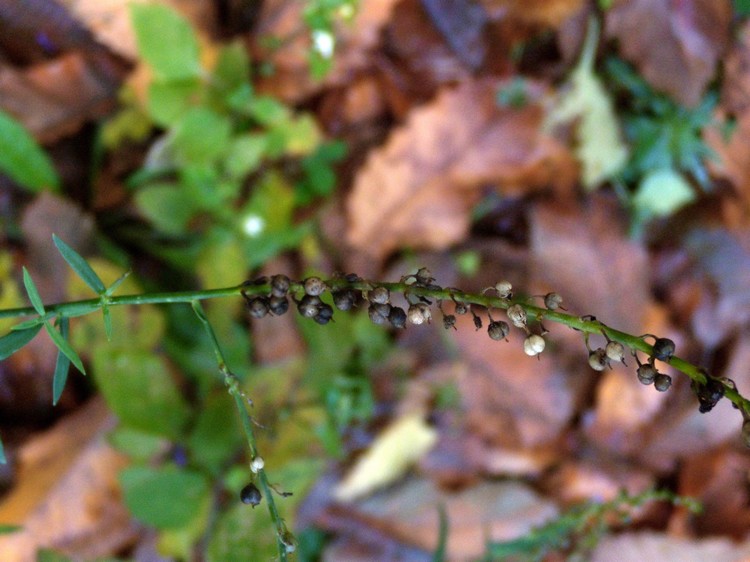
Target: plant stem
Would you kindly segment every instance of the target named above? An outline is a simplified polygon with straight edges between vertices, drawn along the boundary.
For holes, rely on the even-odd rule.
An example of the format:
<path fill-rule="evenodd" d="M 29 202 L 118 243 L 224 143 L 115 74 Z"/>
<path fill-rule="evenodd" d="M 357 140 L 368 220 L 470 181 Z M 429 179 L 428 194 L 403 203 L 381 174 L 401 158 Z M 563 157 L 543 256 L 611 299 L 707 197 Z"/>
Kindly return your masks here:
<path fill-rule="evenodd" d="M 206 316 L 202 306 L 196 298 L 190 301 L 196 314 L 203 325 L 211 342 L 223 380 L 233 398 L 240 417 L 250 453 L 251 459 L 258 456 L 257 444 L 253 429 L 253 423 L 247 410 L 245 397 L 239 386 L 239 382 L 234 374 L 229 371 L 215 333 Z M 276 537 L 279 554 L 279 561 L 287 562 L 287 547 L 283 540 L 288 532 L 277 508 L 271 487 L 264 469 L 260 468 L 257 472 L 257 479 L 262 493 L 266 500 L 271 518 L 276 530 Z M 169 301 L 173 302 L 185 302 L 183 301 Z"/>

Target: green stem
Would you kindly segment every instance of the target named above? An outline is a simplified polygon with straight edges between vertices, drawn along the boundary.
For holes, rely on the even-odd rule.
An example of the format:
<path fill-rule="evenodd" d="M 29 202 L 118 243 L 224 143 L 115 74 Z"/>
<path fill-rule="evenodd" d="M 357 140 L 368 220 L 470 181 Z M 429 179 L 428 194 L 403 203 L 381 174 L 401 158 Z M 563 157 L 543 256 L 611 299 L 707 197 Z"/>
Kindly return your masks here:
<path fill-rule="evenodd" d="M 211 342 L 223 380 L 233 398 L 240 417 L 250 453 L 251 459 L 259 456 L 252 420 L 247 410 L 245 397 L 239 386 L 239 382 L 234 374 L 228 370 L 224 356 L 215 333 L 206 316 L 202 306 L 196 298 L 190 301 L 196 314 L 203 325 Z M 260 485 L 261 492 L 266 499 L 270 515 L 276 530 L 277 545 L 279 553 L 279 561 L 287 562 L 287 547 L 283 540 L 288 532 L 284 523 L 278 511 L 274 498 L 272 489 L 269 483 L 265 470 L 262 468 L 257 471 L 257 480 Z M 168 302 L 186 302 L 178 300 Z"/>

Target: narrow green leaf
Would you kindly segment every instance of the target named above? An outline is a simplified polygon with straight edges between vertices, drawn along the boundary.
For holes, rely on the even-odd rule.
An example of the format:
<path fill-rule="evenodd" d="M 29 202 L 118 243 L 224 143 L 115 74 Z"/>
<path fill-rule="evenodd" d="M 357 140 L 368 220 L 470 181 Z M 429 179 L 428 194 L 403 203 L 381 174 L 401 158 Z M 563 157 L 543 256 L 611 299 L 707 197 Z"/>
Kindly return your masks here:
<path fill-rule="evenodd" d="M 23 529 L 23 527 L 19 525 L 7 524 L 0 524 L 0 535 L 5 534 L 9 534 L 14 533 Z M 0 460 L 0 464 L 5 464 L 5 459 L 3 455 L 2 460 Z M 2 450 L 2 444 L 0 441 L 0 453 Z"/>
<path fill-rule="evenodd" d="M 59 251 L 67 263 L 92 290 L 101 295 L 106 291 L 105 285 L 96 273 L 81 255 L 53 233 L 53 241 Z"/>
<path fill-rule="evenodd" d="M 14 330 L 2 337 L 0 337 L 0 361 L 5 359 L 23 347 L 32 340 L 41 329 L 41 324 L 27 328 L 23 330 Z"/>
<path fill-rule="evenodd" d="M 70 363 L 70 359 L 60 350 L 58 353 L 53 379 L 53 406 L 57 404 L 66 384 Z M 60 332 L 65 341 L 68 341 L 69 323 L 69 319 L 63 316 L 60 320 Z"/>
<path fill-rule="evenodd" d="M 44 321 L 44 317 L 37 317 L 22 322 L 18 324 L 11 327 L 11 331 L 21 331 L 26 330 L 33 327 L 42 325 Z"/>
<path fill-rule="evenodd" d="M 25 267 L 23 267 L 23 282 L 32 305 L 39 315 L 43 316 L 45 313 L 44 305 L 37 289 L 30 275 Z"/>
<path fill-rule="evenodd" d="M 102 307 L 103 319 L 104 320 L 105 332 L 108 342 L 112 342 L 112 336 L 113 330 L 110 310 L 108 305 L 104 304 Z"/>
<path fill-rule="evenodd" d="M 60 180 L 49 158 L 25 128 L 8 114 L 0 109 L 0 172 L 4 173 L 19 184 L 31 190 L 36 192 L 48 189 L 59 191 Z"/>
<path fill-rule="evenodd" d="M 134 4 L 130 6 L 132 20 L 137 42 L 139 53 L 152 68 L 157 79 L 166 81 L 183 80 L 199 77 L 201 70 L 199 62 L 199 49 L 197 39 L 187 20 L 174 10 L 164 5 L 154 4 Z"/>
<path fill-rule="evenodd" d="M 447 558 L 447 542 L 449 527 L 449 523 L 445 505 L 441 503 L 438 507 L 439 522 L 438 545 L 434 553 L 433 552 L 432 562 L 444 562 Z"/>
<path fill-rule="evenodd" d="M 61 333 L 54 328 L 49 322 L 45 322 L 44 325 L 46 330 L 50 337 L 58 348 L 76 367 L 84 376 L 86 373 L 81 360 L 77 353 L 63 337 Z"/>
<path fill-rule="evenodd" d="M 117 289 L 127 278 L 132 272 L 131 270 L 127 270 L 126 272 L 122 274 L 119 278 L 114 281 L 110 287 L 106 289 L 105 296 L 112 296 Z"/>
<path fill-rule="evenodd" d="M 4 448 L 1 438 L 0 440 L 0 464 L 7 464 L 7 459 L 5 455 Z"/>

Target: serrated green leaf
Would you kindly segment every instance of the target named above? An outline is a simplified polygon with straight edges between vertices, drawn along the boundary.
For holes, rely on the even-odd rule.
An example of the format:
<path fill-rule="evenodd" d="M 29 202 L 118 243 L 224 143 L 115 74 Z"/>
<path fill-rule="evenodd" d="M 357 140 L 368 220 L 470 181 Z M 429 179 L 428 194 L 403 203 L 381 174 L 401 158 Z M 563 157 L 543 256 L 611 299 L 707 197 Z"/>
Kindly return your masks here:
<path fill-rule="evenodd" d="M 65 386 L 69 372 L 70 360 L 60 349 L 58 352 L 53 379 L 53 406 L 57 405 Z M 67 341 L 69 328 L 69 318 L 62 317 L 60 320 L 60 332 L 63 338 Z"/>
<path fill-rule="evenodd" d="M 199 77 L 201 70 L 199 59 L 198 41 L 190 25 L 185 18 L 169 7 L 159 4 L 138 4 L 132 3 L 130 9 L 139 53 L 152 68 L 157 79 L 162 80 L 185 80 Z"/>
<path fill-rule="evenodd" d="M 205 498 L 209 491 L 208 481 L 201 473 L 167 466 L 162 468 L 138 467 L 126 468 L 120 475 L 120 481 L 123 491 L 125 503 L 133 515 L 142 522 L 161 529 L 182 527 L 190 523 L 192 519 L 200 513 Z"/>
<path fill-rule="evenodd" d="M 52 238 L 55 245 L 67 263 L 86 284 L 94 291 L 100 295 L 104 293 L 106 289 L 105 285 L 100 278 L 84 258 L 60 238 L 53 234 Z"/>
<path fill-rule="evenodd" d="M 49 158 L 23 126 L 4 111 L 0 110 L 0 172 L 4 173 L 19 184 L 33 191 L 48 189 L 59 191 L 60 180 Z"/>
<path fill-rule="evenodd" d="M 86 373 L 81 360 L 77 353 L 59 331 L 56 330 L 49 322 L 45 322 L 44 326 L 48 334 L 58 348 L 73 364 L 84 376 Z"/>
<path fill-rule="evenodd" d="M 21 330 L 14 330 L 2 337 L 0 337 L 0 361 L 5 359 L 23 347 L 32 340 L 41 329 L 42 324 L 37 325 Z"/>
<path fill-rule="evenodd" d="M 23 267 L 23 280 L 26 291 L 32 305 L 39 315 L 41 316 L 45 315 L 45 311 L 43 303 L 39 293 L 30 275 L 25 267 Z"/>

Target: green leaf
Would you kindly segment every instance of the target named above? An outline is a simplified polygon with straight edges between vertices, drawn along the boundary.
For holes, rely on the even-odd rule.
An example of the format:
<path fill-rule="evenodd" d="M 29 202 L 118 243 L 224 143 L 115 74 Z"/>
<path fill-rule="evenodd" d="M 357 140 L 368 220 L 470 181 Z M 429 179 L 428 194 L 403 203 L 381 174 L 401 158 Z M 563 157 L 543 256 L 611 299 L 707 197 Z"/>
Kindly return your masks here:
<path fill-rule="evenodd" d="M 187 442 L 191 452 L 191 460 L 205 467 L 215 475 L 238 449 L 242 442 L 242 436 L 239 431 L 237 423 L 233 416 L 227 414 L 234 409 L 233 397 L 223 390 L 209 396 L 203 404 L 198 418 Z"/>
<path fill-rule="evenodd" d="M 113 332 L 111 314 L 108 304 L 103 304 L 102 309 L 103 319 L 105 328 L 105 332 L 108 342 L 112 342 L 112 336 Z"/>
<path fill-rule="evenodd" d="M 48 322 L 44 322 L 44 326 L 50 337 L 58 348 L 73 364 L 84 376 L 86 373 L 81 360 L 77 353 L 70 345 L 65 337 Z"/>
<path fill-rule="evenodd" d="M 200 513 L 209 491 L 209 486 L 205 477 L 199 473 L 168 466 L 163 468 L 136 467 L 126 468 L 120 475 L 120 482 L 123 489 L 125 504 L 134 516 L 142 522 L 160 529 L 177 528 L 185 526 Z"/>
<path fill-rule="evenodd" d="M 266 135 L 258 134 L 244 134 L 234 138 L 231 143 L 225 159 L 225 164 L 227 172 L 234 178 L 240 179 L 257 170 L 259 167 L 265 154 L 267 143 Z"/>
<path fill-rule="evenodd" d="M 191 106 L 200 102 L 201 84 L 197 79 L 183 81 L 155 82 L 149 85 L 148 92 L 148 111 L 151 117 L 157 124 L 167 127 L 171 126 L 185 114 Z"/>
<path fill-rule="evenodd" d="M 52 237 L 55 245 L 67 263 L 89 287 L 99 295 L 103 294 L 107 290 L 101 279 L 84 258 L 57 236 L 53 233 Z"/>
<path fill-rule="evenodd" d="M 119 286 L 129 277 L 132 272 L 131 270 L 127 270 L 114 281 L 106 291 L 105 294 L 107 296 L 112 296 Z"/>
<path fill-rule="evenodd" d="M 200 70 L 198 41 L 189 23 L 173 9 L 161 4 L 139 4 L 133 3 L 130 7 L 139 53 L 152 68 L 158 80 L 183 80 L 200 77 Z"/>
<path fill-rule="evenodd" d="M 159 435 L 177 439 L 190 414 L 189 408 L 175 384 L 163 359 L 149 350 L 110 346 L 95 349 L 92 359 L 92 365 L 97 384 L 109 407 L 119 418 L 123 425 L 154 435 Z"/>
<path fill-rule="evenodd" d="M 44 316 L 45 312 L 43 303 L 38 291 L 30 275 L 25 267 L 23 267 L 23 280 L 25 288 L 31 303 L 34 308 L 40 316 Z"/>
<path fill-rule="evenodd" d="M 66 384 L 69 370 L 70 362 L 69 358 L 60 350 L 57 357 L 53 380 L 53 406 L 57 404 Z M 69 318 L 62 317 L 60 320 L 60 331 L 63 338 L 67 341 L 69 328 Z"/>
<path fill-rule="evenodd" d="M 0 361 L 5 359 L 23 347 L 32 340 L 41 329 L 42 323 L 22 330 L 12 330 L 11 332 L 0 338 Z"/>
<path fill-rule="evenodd" d="M 117 450 L 123 452 L 132 459 L 147 461 L 160 452 L 163 453 L 169 449 L 171 445 L 169 441 L 162 437 L 140 431 L 129 427 L 120 426 L 109 434 L 108 440 Z"/>
<path fill-rule="evenodd" d="M 187 202 L 185 196 L 178 187 L 170 184 L 156 184 L 139 190 L 135 196 L 136 203 L 141 211 L 154 225 L 159 230 L 168 234 L 182 234 L 187 230 L 188 222 L 195 212 L 191 204 Z"/>
<path fill-rule="evenodd" d="M 26 330 L 30 328 L 38 326 L 41 327 L 44 321 L 44 317 L 37 317 L 22 322 L 11 327 L 11 331 L 19 331 Z"/>
<path fill-rule="evenodd" d="M 23 529 L 23 527 L 19 525 L 7 524 L 0 524 L 0 534 L 7 534 L 14 533 Z M 0 464 L 5 464 L 5 458 L 2 454 L 2 444 L 0 441 Z"/>
<path fill-rule="evenodd" d="M 665 216 L 670 215 L 685 205 L 695 200 L 695 192 L 681 174 L 672 169 L 667 168 L 653 171 L 644 177 L 638 188 L 633 200 L 637 214 L 647 219 L 653 217 Z"/>
<path fill-rule="evenodd" d="M 66 556 L 50 550 L 44 549 L 38 552 L 36 560 L 38 562 L 72 562 L 72 560 Z"/>
<path fill-rule="evenodd" d="M 10 178 L 19 184 L 35 192 L 47 189 L 59 191 L 60 181 L 50 159 L 24 127 L 7 113 L 0 109 L 0 172 L 7 174 Z"/>
<path fill-rule="evenodd" d="M 184 163 L 197 164 L 209 164 L 216 160 L 229 146 L 231 124 L 228 117 L 217 113 L 205 107 L 196 107 L 188 110 L 174 126 L 172 134 L 172 141 L 176 156 Z"/>

